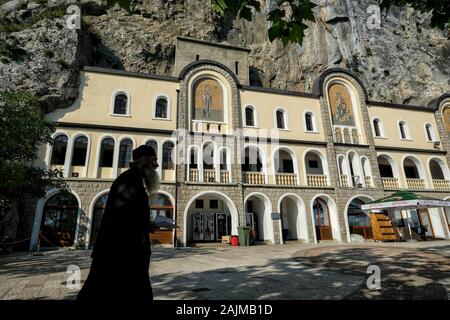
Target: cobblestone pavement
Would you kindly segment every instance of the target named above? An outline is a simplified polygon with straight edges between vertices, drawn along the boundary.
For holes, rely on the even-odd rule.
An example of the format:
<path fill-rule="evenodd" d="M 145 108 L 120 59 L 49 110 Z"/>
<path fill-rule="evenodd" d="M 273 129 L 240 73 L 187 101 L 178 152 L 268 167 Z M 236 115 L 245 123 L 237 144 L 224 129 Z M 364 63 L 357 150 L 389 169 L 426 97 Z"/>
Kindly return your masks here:
<path fill-rule="evenodd" d="M 294 244 L 269 246 L 235 247 L 167 248 L 158 247 L 153 249 L 152 259 L 150 271 L 155 299 L 344 299 L 448 299 L 450 295 L 450 241 L 435 241 L 433 242 L 399 243 L 327 244 L 312 245 Z M 64 251 L 47 252 L 40 256 L 34 256 L 27 253 L 18 253 L 0 258 L 0 299 L 75 299 L 78 290 L 67 288 L 66 284 L 70 274 L 66 273 L 68 265 L 78 265 L 81 269 L 82 281 L 86 278 L 90 264 L 90 251 Z M 366 280 L 371 275 L 366 272 L 369 265 L 378 265 L 381 269 L 381 290 L 367 290 Z"/>

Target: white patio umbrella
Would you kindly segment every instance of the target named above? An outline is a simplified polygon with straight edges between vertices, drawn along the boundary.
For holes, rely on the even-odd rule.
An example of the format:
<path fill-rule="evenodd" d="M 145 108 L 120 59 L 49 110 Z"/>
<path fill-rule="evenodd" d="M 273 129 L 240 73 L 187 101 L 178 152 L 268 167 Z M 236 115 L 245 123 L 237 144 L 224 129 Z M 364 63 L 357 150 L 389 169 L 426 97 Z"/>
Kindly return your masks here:
<path fill-rule="evenodd" d="M 447 201 L 433 198 L 414 194 L 414 193 L 405 190 L 401 190 L 389 196 L 378 200 L 373 201 L 360 206 L 363 211 L 381 210 L 386 209 L 397 209 L 401 211 L 405 210 L 416 209 L 431 208 L 450 207 L 450 201 Z M 410 223 L 409 219 L 407 219 L 408 223 L 408 227 L 411 239 L 412 239 L 412 235 Z M 402 218 L 403 220 L 403 213 Z"/>

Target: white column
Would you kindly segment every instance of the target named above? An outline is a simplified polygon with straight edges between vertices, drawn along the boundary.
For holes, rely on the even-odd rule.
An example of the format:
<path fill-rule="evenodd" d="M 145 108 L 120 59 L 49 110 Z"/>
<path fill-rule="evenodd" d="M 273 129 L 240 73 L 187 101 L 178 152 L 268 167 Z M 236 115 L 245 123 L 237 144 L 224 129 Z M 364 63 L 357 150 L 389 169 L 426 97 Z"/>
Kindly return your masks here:
<path fill-rule="evenodd" d="M 220 155 L 217 149 L 217 147 L 215 147 L 214 151 L 213 160 L 213 164 L 215 171 L 215 180 L 216 182 L 220 182 L 220 161 Z"/>
<path fill-rule="evenodd" d="M 88 178 L 89 170 L 89 166 L 90 156 L 92 145 L 91 137 L 89 135 L 88 138 L 88 143 L 86 153 L 86 157 L 84 173 L 84 178 Z"/>
<path fill-rule="evenodd" d="M 114 144 L 114 149 L 113 164 L 112 177 L 114 180 L 117 176 L 118 172 L 119 151 L 120 149 L 120 142 Z"/>
<path fill-rule="evenodd" d="M 72 137 L 69 137 L 68 139 L 66 151 L 64 166 L 64 177 L 68 177 L 69 175 L 71 165 L 72 161 L 73 147 L 73 141 Z"/>
<path fill-rule="evenodd" d="M 198 157 L 198 161 L 199 177 L 199 182 L 203 182 L 204 181 L 203 172 L 204 168 L 203 167 L 203 147 L 202 145 L 200 149 L 199 147 Z"/>
<path fill-rule="evenodd" d="M 157 171 L 159 175 L 161 180 L 162 180 L 162 175 L 163 157 L 163 145 L 165 144 L 161 144 L 159 141 L 158 143 L 157 153 L 157 157 L 159 160 L 159 164 L 160 164 L 158 168 L 157 167 Z"/>

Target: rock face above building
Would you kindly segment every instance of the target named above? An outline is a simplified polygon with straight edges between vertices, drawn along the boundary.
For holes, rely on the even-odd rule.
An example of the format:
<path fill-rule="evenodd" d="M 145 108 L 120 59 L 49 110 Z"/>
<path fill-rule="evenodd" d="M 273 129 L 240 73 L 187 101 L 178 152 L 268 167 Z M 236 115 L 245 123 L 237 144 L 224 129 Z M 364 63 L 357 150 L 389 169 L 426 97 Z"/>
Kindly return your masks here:
<path fill-rule="evenodd" d="M 367 22 L 372 13 L 367 13 L 367 8 L 377 2 L 368 0 L 313 0 L 318 5 L 315 9 L 316 23 L 310 23 L 302 46 L 297 44 L 284 47 L 279 41 L 269 42 L 266 30 L 268 26 L 264 16 L 276 1 L 270 0 L 263 1 L 263 12 L 254 14 L 252 22 L 219 18 L 212 10 L 206 0 L 133 0 L 131 14 L 118 7 L 108 8 L 102 0 L 50 0 L 46 2 L 27 0 L 8 1 L 0 1 L 3 25 L 15 23 L 18 27 L 12 32 L 0 34 L 1 42 L 12 43 L 12 37 L 17 38 L 16 48 L 25 50 L 26 54 L 17 58 L 0 61 L 0 90 L 29 90 L 40 96 L 47 106 L 47 110 L 68 106 L 77 97 L 79 66 L 86 65 L 105 67 L 137 72 L 172 75 L 174 66 L 176 36 L 182 36 L 249 48 L 250 81 L 253 85 L 310 92 L 315 78 L 327 68 L 340 66 L 353 71 L 363 82 L 367 89 L 370 99 L 396 103 L 425 104 L 435 97 L 450 91 L 450 43 L 447 32 L 429 27 L 430 14 L 417 14 L 412 8 L 394 8 L 381 16 L 381 29 L 368 29 Z M 82 30 L 76 32 L 67 28 L 65 10 L 69 4 L 78 4 L 82 9 Z"/>

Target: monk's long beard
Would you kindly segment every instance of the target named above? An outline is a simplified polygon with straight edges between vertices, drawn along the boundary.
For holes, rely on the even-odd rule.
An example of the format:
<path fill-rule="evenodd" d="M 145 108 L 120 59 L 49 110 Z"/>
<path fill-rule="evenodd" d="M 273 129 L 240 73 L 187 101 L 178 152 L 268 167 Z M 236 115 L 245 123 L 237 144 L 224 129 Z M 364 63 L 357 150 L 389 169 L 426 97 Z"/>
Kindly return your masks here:
<path fill-rule="evenodd" d="M 148 193 L 150 193 L 158 189 L 159 187 L 160 180 L 158 172 L 153 168 L 149 167 L 151 168 L 145 168 L 144 171 L 144 183 Z"/>

